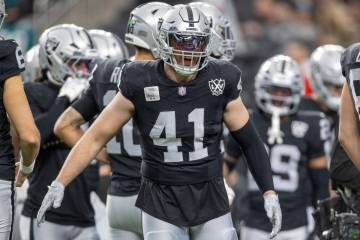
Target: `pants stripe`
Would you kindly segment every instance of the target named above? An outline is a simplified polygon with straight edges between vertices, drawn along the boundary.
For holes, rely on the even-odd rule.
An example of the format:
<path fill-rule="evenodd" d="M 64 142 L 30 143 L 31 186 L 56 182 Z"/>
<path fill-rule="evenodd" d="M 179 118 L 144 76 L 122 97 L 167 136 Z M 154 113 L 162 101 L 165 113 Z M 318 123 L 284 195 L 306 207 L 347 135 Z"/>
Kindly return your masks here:
<path fill-rule="evenodd" d="M 9 238 L 9 240 L 13 239 L 12 238 L 14 221 L 15 211 L 15 194 L 14 181 L 12 181 L 11 186 L 11 203 L 12 211 L 11 224 L 11 228 Z"/>
<path fill-rule="evenodd" d="M 30 240 L 34 240 L 34 219 L 32 218 L 30 218 L 30 233 L 29 231 L 30 237 L 29 238 Z"/>

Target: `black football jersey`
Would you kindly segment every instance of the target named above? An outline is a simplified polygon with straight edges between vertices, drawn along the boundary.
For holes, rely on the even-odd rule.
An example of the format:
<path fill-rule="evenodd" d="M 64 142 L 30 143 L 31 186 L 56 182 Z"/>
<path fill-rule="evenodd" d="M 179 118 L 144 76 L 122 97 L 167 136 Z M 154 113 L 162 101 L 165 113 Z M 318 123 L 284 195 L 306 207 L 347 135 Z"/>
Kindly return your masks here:
<path fill-rule="evenodd" d="M 123 196 L 128 196 L 137 194 L 140 187 L 141 177 L 140 173 L 141 157 L 141 149 L 138 131 L 133 124 L 133 120 L 131 119 L 114 138 L 109 141 L 106 146 L 109 157 L 112 170 L 111 180 L 108 193 L 112 195 Z M 86 91 L 82 97 L 72 104 L 72 107 L 76 109 L 83 117 L 87 121 L 89 121 L 99 114 L 114 97 L 118 91 L 117 83 L 122 66 L 129 60 L 114 60 L 105 61 L 99 65 L 98 69 L 95 71 L 93 79 L 90 82 L 90 86 Z M 137 79 L 133 79 L 133 81 L 137 81 Z"/>
<path fill-rule="evenodd" d="M 337 130 L 339 122 L 339 117 L 337 112 L 330 110 L 326 112 L 321 109 L 320 105 L 314 100 L 310 97 L 304 96 L 301 100 L 299 107 L 299 110 L 306 111 L 322 112 L 328 121 L 323 121 L 323 124 L 327 124 L 327 126 L 323 126 L 323 129 L 328 129 L 329 131 L 328 132 L 324 132 L 323 134 L 326 139 L 324 145 L 324 150 L 327 157 L 330 161 L 333 151 L 334 151 L 334 147 L 337 143 Z"/>
<path fill-rule="evenodd" d="M 15 163 L 13 149 L 11 141 L 10 130 L 10 125 L 7 116 L 6 110 L 3 101 L 4 85 L 5 81 L 11 77 L 19 74 L 24 70 L 25 64 L 23 56 L 21 51 L 17 43 L 13 40 L 0 40 L 0 147 L 0 179 L 5 180 L 15 180 Z"/>
<path fill-rule="evenodd" d="M 341 60 L 342 72 L 346 79 L 349 86 L 351 90 L 352 97 L 354 101 L 355 107 L 359 115 L 360 111 L 360 43 L 355 43 L 346 49 L 344 53 L 342 55 Z"/>
<path fill-rule="evenodd" d="M 267 132 L 271 125 L 271 119 L 257 109 L 251 114 L 251 118 L 256 126 L 261 138 L 265 143 L 269 153 L 273 174 L 273 178 L 275 189 L 278 194 L 283 216 L 282 221 L 282 230 L 288 230 L 307 225 L 306 209 L 307 203 L 307 186 L 306 182 L 308 177 L 307 166 L 309 160 L 324 155 L 324 139 L 321 135 L 324 130 L 322 122 L 327 120 L 319 113 L 300 112 L 291 116 L 285 121 L 281 121 L 281 130 L 284 134 L 283 140 L 283 144 L 269 144 Z M 252 176 L 248 172 L 249 212 L 245 219 L 246 225 L 250 227 L 259 229 L 270 232 L 272 227 L 267 217 L 264 209 L 263 198 Z M 226 142 L 226 152 L 231 156 L 237 158 L 241 156 L 242 152 L 238 144 L 230 135 Z"/>
<path fill-rule="evenodd" d="M 220 146 L 222 135 L 223 113 L 228 102 L 237 98 L 241 89 L 241 71 L 232 64 L 219 60 L 210 60 L 207 66 L 202 70 L 198 72 L 196 79 L 182 84 L 168 79 L 164 73 L 164 61 L 159 60 L 155 61 L 145 61 L 128 63 L 124 67 L 121 74 L 120 89 L 122 94 L 135 105 L 134 121 L 139 128 L 143 150 L 142 174 L 144 178 L 136 205 L 146 212 L 156 217 L 177 225 L 188 226 L 199 224 L 229 211 L 228 201 L 227 201 L 222 178 L 222 166 Z"/>
<path fill-rule="evenodd" d="M 39 154 L 36 160 L 34 170 L 29 177 L 29 185 L 27 197 L 24 204 L 22 214 L 27 217 L 36 218 L 37 213 L 44 197 L 48 190 L 48 187 L 57 176 L 70 150 L 65 144 L 60 142 L 54 134 L 48 144 L 41 146 Z M 46 214 L 46 220 L 52 222 L 63 225 L 71 225 L 83 227 L 94 226 L 94 212 L 90 200 L 90 190 L 92 190 L 87 178 L 89 169 L 93 169 L 90 165 L 85 171 L 76 178 L 66 187 L 63 201 L 60 208 L 55 209 L 51 208 Z M 48 111 L 55 102 L 57 98 L 59 89 L 45 82 L 29 82 L 24 85 L 25 90 L 35 121 Z M 99 172 L 94 173 L 98 175 Z"/>

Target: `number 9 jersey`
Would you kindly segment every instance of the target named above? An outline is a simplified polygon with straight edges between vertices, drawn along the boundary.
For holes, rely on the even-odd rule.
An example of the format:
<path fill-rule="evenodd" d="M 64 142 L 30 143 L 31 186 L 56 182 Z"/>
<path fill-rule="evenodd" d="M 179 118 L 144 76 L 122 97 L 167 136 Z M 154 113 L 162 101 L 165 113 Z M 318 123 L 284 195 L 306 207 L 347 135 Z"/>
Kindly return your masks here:
<path fill-rule="evenodd" d="M 232 64 L 224 61 L 211 59 L 206 67 L 199 72 L 194 80 L 184 83 L 178 83 L 167 78 L 164 69 L 164 62 L 160 60 L 128 63 L 123 68 L 119 85 L 122 94 L 134 104 L 135 108 L 134 121 L 138 127 L 141 135 L 143 152 L 143 160 L 141 168 L 143 179 L 136 205 L 144 211 L 157 218 L 176 225 L 185 226 L 194 226 L 225 214 L 230 211 L 222 176 L 222 158 L 220 148 L 220 141 L 222 137 L 223 115 L 227 103 L 239 97 L 241 86 L 240 80 L 241 74 L 240 70 Z"/>
<path fill-rule="evenodd" d="M 1 90 L 0 97 L 1 98 L 0 105 L 0 146 L 1 144 L 0 153 L 0 179 L 5 180 L 15 180 L 15 166 L 13 150 L 11 141 L 10 130 L 10 126 L 8 121 L 7 116 L 6 110 L 3 102 L 4 86 L 6 80 L 21 73 L 21 72 L 25 70 L 25 61 L 23 57 L 22 53 L 17 43 L 13 40 L 0 40 L 0 80 L 1 84 L 0 86 Z"/>
<path fill-rule="evenodd" d="M 282 222 L 282 230 L 289 230 L 305 226 L 307 223 L 306 210 L 309 191 L 306 183 L 308 176 L 308 164 L 310 160 L 319 157 L 324 156 L 324 143 L 329 133 L 328 121 L 321 112 L 299 111 L 283 120 L 280 126 L 281 130 L 284 134 L 282 144 L 268 144 L 268 130 L 271 126 L 271 118 L 268 117 L 258 109 L 251 113 L 251 118 L 256 126 L 261 138 L 266 145 L 271 163 L 275 190 L 278 194 L 283 216 Z M 246 226 L 252 228 L 259 229 L 263 231 L 270 232 L 272 227 L 268 220 L 263 207 L 263 198 L 253 178 L 249 171 L 248 176 L 249 211 L 245 218 Z M 236 158 L 240 157 L 242 152 L 239 146 L 230 135 L 225 143 L 226 153 L 230 156 Z"/>

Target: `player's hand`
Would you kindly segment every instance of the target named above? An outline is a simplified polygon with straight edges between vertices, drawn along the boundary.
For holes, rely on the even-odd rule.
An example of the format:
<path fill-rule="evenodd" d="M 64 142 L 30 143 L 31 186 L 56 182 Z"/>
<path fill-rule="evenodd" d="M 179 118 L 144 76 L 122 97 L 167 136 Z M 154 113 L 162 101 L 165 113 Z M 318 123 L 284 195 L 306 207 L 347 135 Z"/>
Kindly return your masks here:
<path fill-rule="evenodd" d="M 273 226 L 272 231 L 270 235 L 270 239 L 274 238 L 277 235 L 281 228 L 282 218 L 282 214 L 277 194 L 274 192 L 270 193 L 265 193 L 264 196 L 264 207 L 266 211 L 268 217 Z"/>
<path fill-rule="evenodd" d="M 72 102 L 80 96 L 89 86 L 89 80 L 85 78 L 71 78 L 69 77 L 65 82 L 61 88 L 58 95 L 60 97 L 65 96 L 69 98 L 70 102 Z"/>
<path fill-rule="evenodd" d="M 43 200 L 40 208 L 37 215 L 37 224 L 39 225 L 45 221 L 45 212 L 51 207 L 57 208 L 61 206 L 61 203 L 63 199 L 64 194 L 64 190 L 65 188 L 63 184 L 55 180 L 50 186 L 48 186 L 49 189 Z"/>
<path fill-rule="evenodd" d="M 224 177 L 224 183 L 228 198 L 230 206 L 231 204 L 232 206 L 233 201 L 235 197 L 235 193 L 232 188 L 228 185 Z"/>

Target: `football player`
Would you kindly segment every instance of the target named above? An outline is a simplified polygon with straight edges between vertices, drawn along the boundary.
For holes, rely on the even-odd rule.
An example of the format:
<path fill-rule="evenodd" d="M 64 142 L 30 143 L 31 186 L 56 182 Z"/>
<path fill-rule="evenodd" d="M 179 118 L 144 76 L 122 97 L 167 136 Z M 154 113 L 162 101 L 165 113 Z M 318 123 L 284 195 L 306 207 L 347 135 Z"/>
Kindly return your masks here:
<path fill-rule="evenodd" d="M 234 240 L 238 238 L 232 223 L 222 173 L 222 158 L 220 148 L 220 140 L 222 136 L 222 123 L 225 122 L 235 139 L 240 143 L 248 159 L 265 200 L 265 208 L 273 225 L 272 238 L 280 231 L 281 211 L 277 196 L 274 190 L 270 165 L 266 151 L 239 96 L 241 88 L 241 72 L 237 67 L 226 61 L 209 59 L 209 43 L 211 31 L 210 25 L 204 14 L 195 8 L 186 5 L 171 9 L 160 19 L 156 36 L 160 51 L 161 60 L 151 61 L 137 61 L 125 64 L 122 70 L 119 83 L 120 91 L 103 111 L 89 129 L 72 150 L 67 162 L 45 197 L 38 216 L 40 222 L 46 210 L 55 203 L 61 202 L 65 187 L 88 163 L 99 151 L 105 143 L 120 130 L 133 115 L 134 122 L 139 128 L 143 151 L 143 158 L 141 171 L 142 180 L 136 204 L 142 211 L 142 225 L 145 240 L 180 239 Z"/>
<path fill-rule="evenodd" d="M 339 108 L 341 91 L 345 80 L 341 73 L 340 57 L 344 50 L 344 48 L 338 45 L 324 45 L 315 49 L 311 55 L 310 60 L 310 80 L 314 93 L 312 96 L 303 98 L 300 104 L 300 110 L 323 112 L 328 119 L 330 131 L 327 134 L 327 140 L 325 143 L 325 152 L 329 160 L 330 160 L 331 151 L 334 144 L 335 136 L 334 129 L 338 124 L 338 110 Z"/>
<path fill-rule="evenodd" d="M 343 174 L 346 169 L 347 172 L 349 167 L 352 168 L 351 163 L 336 139 L 337 139 L 338 125 L 338 112 L 340 101 L 340 96 L 342 87 L 345 80 L 341 73 L 340 57 L 344 50 L 344 48 L 338 45 L 333 45 L 329 44 L 320 46 L 313 51 L 310 58 L 310 82 L 313 89 L 313 95 L 307 97 L 303 97 L 300 104 L 300 110 L 309 111 L 323 112 L 327 120 L 322 122 L 329 131 L 323 131 L 323 136 L 326 140 L 324 146 L 326 155 L 332 169 L 331 174 L 334 181 L 332 185 L 335 186 L 335 182 L 350 182 L 354 175 L 349 172 Z M 309 232 L 311 232 L 314 227 L 313 219 L 311 215 L 313 212 L 314 202 L 311 198 L 311 185 L 309 182 L 309 206 L 308 210 Z M 323 178 L 328 179 L 327 173 Z"/>
<path fill-rule="evenodd" d="M 20 221 L 22 239 L 98 239 L 94 221 L 94 212 L 90 202 L 90 185 L 84 174 L 75 179 L 65 192 L 63 206 L 58 209 L 53 209 L 47 214 L 45 224 L 40 227 L 33 221 L 37 212 L 50 181 L 59 171 L 70 149 L 54 135 L 53 130 L 56 120 L 60 115 L 86 88 L 96 66 L 97 52 L 87 31 L 80 26 L 63 24 L 52 27 L 42 33 L 39 40 L 39 60 L 43 75 L 43 79 L 38 82 L 29 82 L 25 84 L 25 89 L 36 124 L 39 129 L 41 138 L 41 149 L 33 172 L 29 177 L 29 186 L 27 198 L 25 202 Z"/>
<path fill-rule="evenodd" d="M 1 134 L 0 141 L 1 148 L 0 151 L 0 200 L 1 204 L 0 209 L 0 240 L 12 239 L 15 209 L 15 186 L 21 186 L 27 175 L 32 172 L 36 157 L 38 153 L 40 144 L 40 136 L 35 124 L 23 87 L 22 80 L 20 74 L 24 70 L 25 62 L 21 51 L 17 44 L 14 40 L 5 40 L 0 35 L 0 75 L 1 89 L 0 114 L 1 118 L 0 129 Z M 10 132 L 10 120 L 15 134 L 14 139 L 14 143 L 16 142 L 21 151 L 20 168 L 15 178 L 15 156 L 13 147 Z M 6 15 L 4 1 L 0 0 L 0 29 Z"/>
<path fill-rule="evenodd" d="M 360 43 L 355 43 L 347 48 L 343 54 L 341 60 L 342 71 L 344 76 L 346 77 L 346 81 L 342 90 L 340 108 L 339 140 L 344 149 L 349 157 L 354 163 L 358 170 L 360 170 L 360 136 L 359 119 L 360 103 L 359 99 L 360 93 L 359 87 L 360 79 Z"/>
<path fill-rule="evenodd" d="M 140 174 L 141 152 L 138 131 L 134 126 L 131 119 L 107 145 L 107 150 L 112 170 L 111 180 L 106 204 L 108 221 L 110 226 L 110 239 L 123 239 L 134 240 L 141 239 L 142 232 L 141 223 L 141 213 L 139 209 L 135 207 L 135 202 L 140 186 L 141 178 Z M 94 75 L 94 79 L 90 82 L 90 86 L 82 97 L 71 106 L 60 116 L 55 127 L 55 133 L 66 142 L 69 146 L 73 146 L 80 138 L 84 134 L 80 127 L 81 124 L 92 119 L 99 114 L 118 92 L 117 81 L 123 64 L 129 61 L 122 56 L 118 57 L 107 61 L 100 65 Z M 135 61 L 146 60 L 152 60 L 159 56 L 159 52 L 155 41 L 153 35 L 156 30 L 158 19 L 164 15 L 172 6 L 164 3 L 152 2 L 140 6 L 136 8 L 131 12 L 125 37 L 125 41 L 136 48 L 135 56 L 131 58 Z M 101 47 L 100 52 L 104 50 Z"/>
<path fill-rule="evenodd" d="M 251 113 L 251 117 L 258 129 L 260 136 L 269 152 L 275 188 L 278 193 L 283 212 L 282 230 L 276 238 L 280 239 L 305 240 L 307 236 L 306 193 L 304 189 L 304 182 L 306 177 L 309 170 L 314 188 L 315 199 L 322 199 L 329 195 L 328 180 L 319 179 L 323 172 L 327 173 L 327 163 L 324 153 L 321 123 L 324 119 L 320 113 L 304 113 L 298 110 L 301 97 L 302 85 L 301 71 L 299 65 L 289 57 L 282 55 L 277 55 L 263 62 L 255 78 L 255 93 L 257 109 Z M 268 239 L 268 233 L 271 229 L 271 225 L 267 221 L 266 212 L 260 207 L 263 200 L 253 179 L 250 174 L 248 179 L 249 197 L 249 211 L 245 219 L 245 226 L 242 230 L 243 239 L 255 239 L 259 240 Z M 226 146 L 225 160 L 233 162 L 242 154 L 238 144 L 232 139 L 228 139 Z"/>

